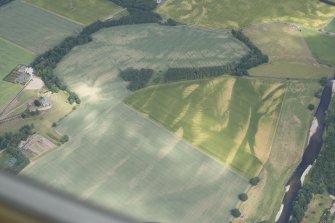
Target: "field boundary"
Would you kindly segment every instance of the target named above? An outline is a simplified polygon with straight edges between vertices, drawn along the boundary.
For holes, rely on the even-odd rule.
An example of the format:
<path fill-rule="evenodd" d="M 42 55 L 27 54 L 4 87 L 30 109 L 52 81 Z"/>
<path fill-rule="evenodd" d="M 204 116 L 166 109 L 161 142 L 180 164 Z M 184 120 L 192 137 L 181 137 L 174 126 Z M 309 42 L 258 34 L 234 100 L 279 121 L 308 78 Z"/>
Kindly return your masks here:
<path fill-rule="evenodd" d="M 143 118 L 149 121 L 160 128 L 164 129 L 165 130 L 170 134 L 174 135 L 177 138 L 181 140 L 182 140 L 193 148 L 195 149 L 202 154 L 203 154 L 216 162 L 221 165 L 228 170 L 236 174 L 244 179 L 249 179 L 238 172 L 226 164 L 212 156 L 204 151 L 193 145 L 187 140 L 178 136 L 178 135 L 168 129 L 159 123 L 153 120 L 142 113 L 138 111 L 122 101 L 121 103 L 127 107 L 130 110 L 137 113 L 138 114 Z"/>
<path fill-rule="evenodd" d="M 287 84 L 286 88 L 282 101 L 280 110 L 277 121 L 274 133 L 272 137 L 270 149 L 270 151 L 269 155 L 270 156 L 273 146 L 274 142 L 277 132 L 279 124 L 280 121 L 282 116 L 282 112 L 286 98 L 287 91 L 289 90 L 289 87 L 291 83 L 292 82 L 288 82 L 288 85 Z M 268 157 L 266 161 L 266 163 L 268 162 L 269 158 L 269 157 Z M 264 166 L 263 164 L 261 171 L 259 173 L 263 170 Z M 284 84 L 287 83 L 287 82 L 284 82 Z"/>
<path fill-rule="evenodd" d="M 23 3 L 31 6 L 44 11 L 46 12 L 54 15 L 69 21 L 77 24 L 78 25 L 82 26 L 83 27 L 86 25 L 79 22 L 69 18 L 61 15 L 55 12 L 49 10 L 42 7 L 37 6 L 31 3 L 27 2 L 23 0 L 19 0 Z"/>
<path fill-rule="evenodd" d="M 123 12 L 123 11 L 127 11 L 127 9 L 125 8 L 121 8 L 121 9 L 111 15 L 106 16 L 104 19 L 101 20 L 104 21 L 113 20 L 113 16 L 114 17 L 119 14 Z"/>
<path fill-rule="evenodd" d="M 35 56 L 37 55 L 36 53 L 26 48 L 25 48 L 22 46 L 9 40 L 5 38 L 0 36 L 0 40 L 4 40 L 2 41 L 9 43 L 7 44 L 12 44 L 12 45 L 17 47 L 27 52 L 28 53 L 30 53 Z"/>

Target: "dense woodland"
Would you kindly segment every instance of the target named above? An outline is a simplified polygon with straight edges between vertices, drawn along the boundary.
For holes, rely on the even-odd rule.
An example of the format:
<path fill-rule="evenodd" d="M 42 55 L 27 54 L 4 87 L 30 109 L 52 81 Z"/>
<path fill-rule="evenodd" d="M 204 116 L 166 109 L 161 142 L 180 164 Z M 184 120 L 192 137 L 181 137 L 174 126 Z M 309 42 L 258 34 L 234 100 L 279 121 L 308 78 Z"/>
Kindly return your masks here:
<path fill-rule="evenodd" d="M 30 135 L 34 134 L 34 127 L 31 125 L 26 125 L 22 127 L 21 127 L 19 131 L 16 133 L 6 133 L 2 136 L 0 136 L 0 150 L 5 150 L 2 155 L 3 156 L 8 156 L 12 158 L 16 161 L 12 166 L 6 165 L 1 166 L 0 168 L 13 172 L 16 174 L 22 170 L 25 166 L 29 164 L 29 159 L 19 150 L 17 148 L 20 142 L 27 139 Z"/>
<path fill-rule="evenodd" d="M 139 69 L 128 68 L 127 70 L 121 71 L 120 76 L 123 80 L 130 82 L 128 86 L 127 87 L 129 90 L 134 91 L 145 87 L 146 86 L 153 75 L 154 71 L 151 69 Z"/>
<path fill-rule="evenodd" d="M 27 125 L 25 126 L 24 126 L 16 133 L 15 134 L 11 133 L 6 133 L 2 136 L 0 136 L 0 150 L 3 150 L 12 147 L 17 147 L 17 145 L 21 142 L 19 141 L 25 140 L 31 135 L 34 133 L 33 130 L 33 126 Z"/>
<path fill-rule="evenodd" d="M 299 192 L 293 206 L 293 217 L 290 223 L 299 223 L 303 219 L 305 211 L 307 210 L 308 205 L 312 198 L 313 194 L 321 194 L 326 192 L 335 195 L 335 100 L 333 99 L 329 107 L 327 115 L 326 126 L 326 131 L 324 139 L 323 147 L 318 158 L 313 166 L 309 175 L 309 180 L 302 188 Z"/>
<path fill-rule="evenodd" d="M 14 0 L 0 0 L 0 6 L 4 5 Z"/>

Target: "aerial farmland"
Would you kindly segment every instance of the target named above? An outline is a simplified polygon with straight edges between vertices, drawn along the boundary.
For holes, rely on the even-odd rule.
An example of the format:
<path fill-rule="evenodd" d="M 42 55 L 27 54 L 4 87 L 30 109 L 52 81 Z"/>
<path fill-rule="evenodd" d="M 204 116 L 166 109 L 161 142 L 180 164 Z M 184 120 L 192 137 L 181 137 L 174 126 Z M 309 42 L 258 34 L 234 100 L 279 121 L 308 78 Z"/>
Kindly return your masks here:
<path fill-rule="evenodd" d="M 53 14 L 20 1 L 14 1 L 5 5 L 0 8 L 0 37 L 10 41 L 37 54 L 42 53 L 59 43 L 64 38 L 71 35 L 80 30 L 81 25 L 75 23 Z"/>
<path fill-rule="evenodd" d="M 331 81 L 335 76 L 335 37 L 333 33 L 335 6 L 324 1 L 239 1 L 220 1 L 88 0 L 74 1 L 28 0 L 0 1 L 0 168 L 39 183 L 43 186 L 95 207 L 129 216 L 141 222 L 219 223 L 223 222 L 240 223 L 298 223 L 331 222 L 335 217 L 331 212 L 335 190 L 332 147 L 335 106 L 331 96 L 335 86 Z M 30 72 L 28 81 L 16 81 L 25 77 Z"/>

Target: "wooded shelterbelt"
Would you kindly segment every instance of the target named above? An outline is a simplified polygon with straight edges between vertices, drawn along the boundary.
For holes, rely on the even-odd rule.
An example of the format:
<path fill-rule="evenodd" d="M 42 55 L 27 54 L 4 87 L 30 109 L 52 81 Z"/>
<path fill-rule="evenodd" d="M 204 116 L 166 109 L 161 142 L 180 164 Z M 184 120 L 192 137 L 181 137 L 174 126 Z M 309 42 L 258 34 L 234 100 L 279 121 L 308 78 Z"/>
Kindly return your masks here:
<path fill-rule="evenodd" d="M 197 67 L 190 67 L 168 68 L 163 74 L 162 81 L 158 82 L 175 82 L 183 80 L 194 80 L 220 76 L 225 74 L 229 74 L 239 76 L 248 75 L 248 69 L 259 65 L 268 62 L 268 56 L 264 54 L 251 42 L 249 38 L 245 36 L 241 30 L 231 30 L 234 37 L 242 42 L 249 48 L 249 52 L 238 61 L 236 61 L 223 65 L 219 66 Z M 131 91 L 137 90 L 146 86 L 150 82 L 150 78 L 145 74 L 135 69 L 126 69 L 127 77 L 126 79 L 125 76 L 121 71 L 120 77 L 127 81 L 132 81 L 128 87 Z"/>
<path fill-rule="evenodd" d="M 262 51 L 255 46 L 250 40 L 247 36 L 245 36 L 241 30 L 232 30 L 232 35 L 237 39 L 244 43 L 249 49 L 249 52 L 238 61 L 229 63 L 221 66 L 201 67 L 197 68 L 193 67 L 175 68 L 170 68 L 165 72 L 164 77 L 164 82 L 172 82 L 182 80 L 191 80 L 200 79 L 219 76 L 225 74 L 230 74 L 239 76 L 248 75 L 248 69 L 259 65 L 268 62 L 268 56 L 262 53 Z"/>
<path fill-rule="evenodd" d="M 308 207 L 308 205 L 312 198 L 314 194 L 321 194 L 326 192 L 330 194 L 335 195 L 335 99 L 333 99 L 330 104 L 327 115 L 326 124 L 326 130 L 322 149 L 315 163 L 312 168 L 307 181 L 304 185 L 300 190 L 296 199 L 293 205 L 293 217 L 290 222 L 293 223 L 297 223 L 301 222 Z"/>
<path fill-rule="evenodd" d="M 155 70 L 149 69 L 139 69 L 128 68 L 127 70 L 121 71 L 120 76 L 123 80 L 128 81 L 130 82 L 128 86 L 127 87 L 129 90 L 134 91 L 145 87 L 153 75 L 154 71 Z"/>
<path fill-rule="evenodd" d="M 2 6 L 14 0 L 0 0 L 0 6 Z"/>

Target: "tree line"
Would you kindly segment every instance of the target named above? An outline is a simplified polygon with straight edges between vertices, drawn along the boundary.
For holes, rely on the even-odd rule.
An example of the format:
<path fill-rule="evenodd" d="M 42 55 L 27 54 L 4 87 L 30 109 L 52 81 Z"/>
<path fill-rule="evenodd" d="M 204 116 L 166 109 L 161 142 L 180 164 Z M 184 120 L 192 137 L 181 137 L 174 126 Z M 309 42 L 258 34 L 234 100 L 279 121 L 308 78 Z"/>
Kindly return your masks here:
<path fill-rule="evenodd" d="M 244 35 L 241 30 L 232 30 L 232 35 L 237 39 L 244 43 L 249 49 L 249 52 L 238 61 L 236 61 L 223 65 L 219 66 L 197 67 L 190 67 L 168 68 L 163 74 L 163 82 L 174 82 L 182 80 L 193 80 L 207 78 L 211 77 L 215 77 L 226 74 L 230 74 L 238 76 L 248 75 L 248 69 L 259 65 L 268 62 L 268 56 L 264 54 L 251 42 L 249 38 Z M 127 87 L 131 90 L 136 90 L 144 87 L 148 84 L 153 73 L 152 70 L 150 77 L 145 73 L 139 72 L 139 70 L 131 69 L 127 69 L 129 70 L 122 71 L 120 76 L 126 81 L 131 81 L 130 85 Z"/>
<path fill-rule="evenodd" d="M 129 13 L 128 15 L 116 20 L 98 21 L 95 22 L 82 29 L 82 30 L 78 35 L 65 38 L 61 43 L 35 58 L 31 65 L 35 70 L 37 74 L 41 76 L 47 87 L 50 91 L 55 92 L 62 90 L 67 91 L 69 94 L 68 101 L 71 103 L 76 102 L 78 105 L 81 101 L 77 94 L 69 90 L 65 82 L 55 75 L 53 70 L 62 59 L 65 56 L 75 47 L 81 45 L 88 43 L 92 41 L 91 34 L 92 34 L 102 29 L 115 26 L 136 24 L 151 23 L 158 23 L 162 24 L 162 18 L 156 13 L 151 11 L 156 4 L 149 3 L 154 1 L 141 0 L 133 1 L 118 1 L 112 1 L 121 6 L 126 7 Z M 163 23 L 163 25 L 176 25 L 176 22 L 170 19 Z"/>
<path fill-rule="evenodd" d="M 126 9 L 133 8 L 137 8 L 137 9 L 150 11 L 156 8 L 157 6 L 157 1 L 151 0 L 109 0 L 116 4 L 124 8 L 128 8 Z"/>
<path fill-rule="evenodd" d="M 164 82 L 175 82 L 181 80 L 191 80 L 200 79 L 219 76 L 225 74 L 232 73 L 236 66 L 234 63 L 228 63 L 228 64 L 220 66 L 198 67 L 199 68 L 193 67 L 168 68 L 168 69 L 164 74 Z"/>
<path fill-rule="evenodd" d="M 0 7 L 12 1 L 14 0 L 0 0 Z"/>
<path fill-rule="evenodd" d="M 330 194 L 335 195 L 335 133 L 335 100 L 333 99 L 330 104 L 329 109 L 327 113 L 326 124 L 326 130 L 324 139 L 323 146 L 319 155 L 308 176 L 308 180 L 300 190 L 299 189 L 298 195 L 294 202 L 293 207 L 293 218 L 291 219 L 291 223 L 298 223 L 302 221 L 304 214 L 307 209 L 308 205 L 312 198 L 313 194 L 321 194 L 325 192 Z"/>
<path fill-rule="evenodd" d="M 6 133 L 2 136 L 0 136 L 0 150 L 5 150 L 2 155 L 6 157 L 10 157 L 10 158 L 6 159 L 5 163 L 1 166 L 2 169 L 10 171 L 16 174 L 20 172 L 23 168 L 29 164 L 29 159 L 18 149 L 17 148 L 20 142 L 26 140 L 30 135 L 34 134 L 34 129 L 33 125 L 26 125 L 22 127 L 21 127 L 17 133 Z M 7 164 L 11 162 L 11 157 L 14 160 L 12 164 Z"/>
<path fill-rule="evenodd" d="M 321 2 L 331 5 L 335 6 L 335 1 L 329 0 L 320 0 Z"/>
<path fill-rule="evenodd" d="M 259 65 L 268 62 L 268 56 L 262 53 L 262 51 L 255 46 L 247 36 L 245 36 L 241 30 L 232 30 L 232 35 L 237 39 L 244 43 L 249 49 L 249 52 L 238 61 L 229 63 L 221 66 L 215 66 L 195 68 L 193 67 L 173 68 L 169 68 L 164 74 L 164 82 L 170 82 L 182 80 L 190 80 L 201 79 L 210 77 L 214 77 L 225 74 L 230 74 L 240 76 L 249 75 L 248 69 Z"/>

